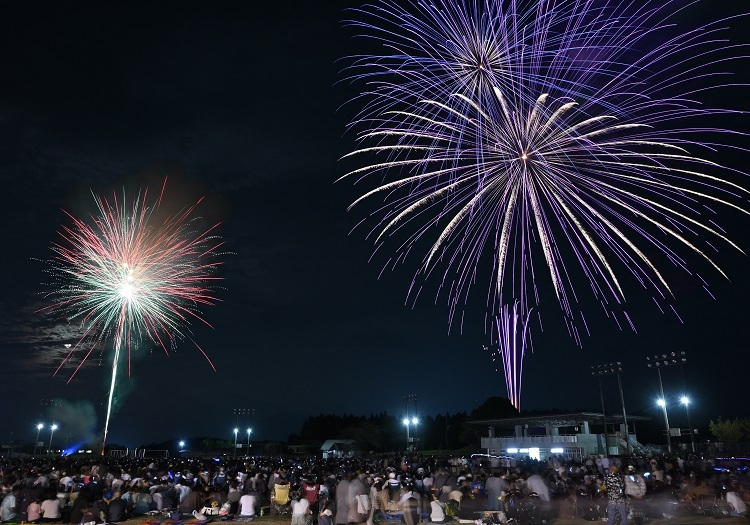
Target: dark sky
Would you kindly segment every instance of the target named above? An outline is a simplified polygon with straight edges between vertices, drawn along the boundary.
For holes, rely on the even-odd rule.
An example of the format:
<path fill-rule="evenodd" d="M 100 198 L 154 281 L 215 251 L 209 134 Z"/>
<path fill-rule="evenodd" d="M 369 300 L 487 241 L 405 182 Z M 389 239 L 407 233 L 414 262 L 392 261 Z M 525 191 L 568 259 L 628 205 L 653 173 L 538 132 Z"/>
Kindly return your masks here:
<path fill-rule="evenodd" d="M 158 184 L 166 175 L 178 195 L 186 187 L 209 196 L 206 215 L 222 220 L 227 247 L 223 303 L 203 311 L 215 328 L 195 327 L 195 337 L 219 369 L 215 374 L 189 342 L 168 358 L 158 349 L 145 349 L 133 365 L 132 377 L 120 383 L 121 405 L 112 420 L 109 441 L 134 446 L 150 441 L 205 434 L 231 438 L 235 408 L 255 408 L 255 438 L 285 438 L 310 414 L 403 412 L 405 395 L 417 394 L 420 414 L 469 411 L 491 395 L 505 395 L 504 379 L 484 350 L 483 290 L 465 314 L 463 333 L 449 331 L 445 296 L 424 293 L 414 308 L 404 302 L 420 257 L 380 274 L 388 256 L 374 256 L 364 230 L 350 231 L 362 217 L 345 209 L 362 191 L 348 182 L 333 182 L 354 165 L 336 160 L 354 148 L 354 138 L 343 131 L 355 108 L 340 106 L 357 92 L 341 80 L 339 58 L 362 50 L 341 25 L 348 2 L 289 2 L 254 7 L 251 2 L 191 6 L 185 3 L 128 4 L 21 2 L 0 15 L 0 163 L 3 186 L 0 210 L 5 225 L 4 292 L 0 300 L 0 373 L 3 419 L 0 441 L 33 439 L 42 399 L 62 399 L 62 406 L 44 409 L 43 423 L 55 416 L 61 423 L 60 438 L 72 443 L 102 428 L 109 375 L 109 353 L 92 355 L 91 363 L 68 385 L 71 367 L 52 375 L 75 330 L 50 323 L 34 310 L 43 305 L 44 265 L 66 209 L 80 216 L 92 209 L 91 189 L 110 193 L 135 182 Z M 639 332 L 621 331 L 595 309 L 587 316 L 592 333 L 579 349 L 567 335 L 558 305 L 547 305 L 543 333 L 534 328 L 534 352 L 526 360 L 522 401 L 524 409 L 599 407 L 599 391 L 590 366 L 622 360 L 627 410 L 659 418 L 652 405 L 658 384 L 655 372 L 646 368 L 646 355 L 684 350 L 689 358 L 684 372 L 694 401 L 693 424 L 704 427 L 710 418 L 746 415 L 748 258 L 727 248 L 716 255 L 732 282 L 714 272 L 705 274 L 716 300 L 677 273 L 668 276 L 676 285 L 679 316 L 661 315 L 631 281 L 631 313 Z M 719 219 L 742 248 L 749 249 L 747 216 L 724 212 Z M 665 391 L 674 398 L 682 387 L 678 368 L 665 370 Z M 615 378 L 606 378 L 605 395 L 611 411 L 619 405 Z M 748 110 L 748 104 L 735 89 L 723 104 Z M 747 166 L 747 154 L 734 153 L 724 160 L 740 170 Z M 738 19 L 730 36 L 747 38 L 748 20 Z M 673 426 L 687 426 L 683 409 L 673 407 Z M 739 12 L 729 1 L 719 7 Z"/>

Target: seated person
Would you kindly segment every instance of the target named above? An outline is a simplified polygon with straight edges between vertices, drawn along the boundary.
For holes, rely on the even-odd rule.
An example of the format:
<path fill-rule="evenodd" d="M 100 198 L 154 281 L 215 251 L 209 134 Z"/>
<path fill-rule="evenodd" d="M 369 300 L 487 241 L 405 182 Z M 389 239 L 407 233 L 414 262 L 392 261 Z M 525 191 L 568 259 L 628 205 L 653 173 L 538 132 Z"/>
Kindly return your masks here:
<path fill-rule="evenodd" d="M 245 517 L 250 517 L 255 516 L 255 512 L 256 498 L 255 494 L 251 493 L 247 493 L 242 495 L 239 501 L 239 512 L 240 516 Z"/>
<path fill-rule="evenodd" d="M 461 488 L 462 496 L 460 503 L 459 513 L 458 515 L 459 519 L 474 521 L 480 517 L 478 513 L 481 511 L 485 510 L 481 500 L 472 493 L 469 486 L 466 485 Z"/>
<path fill-rule="evenodd" d="M 419 506 L 419 502 L 415 497 L 410 497 L 402 504 L 403 512 L 402 519 L 402 523 L 409 525 L 418 525 L 420 520 Z"/>
<path fill-rule="evenodd" d="M 109 503 L 109 513 L 108 522 L 117 523 L 128 520 L 130 517 L 130 511 L 128 503 L 121 497 L 119 492 L 115 492 L 114 496 Z"/>
<path fill-rule="evenodd" d="M 28 505 L 27 510 L 27 521 L 30 523 L 38 523 L 41 518 L 41 506 L 38 499 L 35 499 Z"/>
<path fill-rule="evenodd" d="M 446 503 L 440 501 L 437 492 L 433 490 L 432 495 L 432 500 L 430 503 L 431 512 L 430 513 L 430 522 L 435 523 L 445 523 L 448 519 L 445 512 Z"/>
<path fill-rule="evenodd" d="M 40 509 L 42 517 L 40 521 L 43 523 L 58 522 L 62 520 L 61 509 L 61 504 L 55 493 L 51 493 L 41 504 L 41 508 Z"/>

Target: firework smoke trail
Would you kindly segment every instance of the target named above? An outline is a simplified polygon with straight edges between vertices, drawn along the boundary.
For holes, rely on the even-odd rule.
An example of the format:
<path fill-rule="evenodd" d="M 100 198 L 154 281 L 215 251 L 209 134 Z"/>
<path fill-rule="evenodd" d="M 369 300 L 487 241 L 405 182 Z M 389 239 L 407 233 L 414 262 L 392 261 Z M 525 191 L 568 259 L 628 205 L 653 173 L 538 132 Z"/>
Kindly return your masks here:
<path fill-rule="evenodd" d="M 451 321 L 468 300 L 470 288 L 481 274 L 482 254 L 492 253 L 487 306 L 492 317 L 503 308 L 502 295 L 519 300 L 521 313 L 539 306 L 540 261 L 562 308 L 572 337 L 580 345 L 579 327 L 586 324 L 573 282 L 588 282 L 592 293 L 618 325 L 632 324 L 624 307 L 626 290 L 621 274 L 629 274 L 659 302 L 671 302 L 673 294 L 659 267 L 669 263 L 689 273 L 688 262 L 674 246 L 696 255 L 723 274 L 709 254 L 715 248 L 703 238 L 708 235 L 739 249 L 712 220 L 713 205 L 727 206 L 747 214 L 746 174 L 718 165 L 719 150 L 732 151 L 731 139 L 742 133 L 714 126 L 717 118 L 740 112 L 710 107 L 700 97 L 706 92 L 730 85 L 723 64 L 737 60 L 746 47 L 729 44 L 723 34 L 727 21 L 711 22 L 681 33 L 670 24 L 687 2 L 595 3 L 604 6 L 577 21 L 559 19 L 541 32 L 520 30 L 532 26 L 506 24 L 484 36 L 524 45 L 501 45 L 508 74 L 466 87 L 450 64 L 453 56 L 411 26 L 433 23 L 432 4 L 464 12 L 477 5 L 460 2 L 420 3 L 426 23 L 400 13 L 394 3 L 380 1 L 365 12 L 386 21 L 380 37 L 397 54 L 360 58 L 361 78 L 378 80 L 364 94 L 366 105 L 353 125 L 365 128 L 358 137 L 364 144 L 350 156 L 375 155 L 381 159 L 344 175 L 359 182 L 373 178 L 379 182 L 351 205 L 380 197 L 385 201 L 370 214 L 377 220 L 371 231 L 378 251 L 387 242 L 396 243 L 396 262 L 403 262 L 414 246 L 427 241 L 430 246 L 409 292 L 415 300 L 422 288 L 417 279 L 442 271 L 440 291 L 447 290 Z M 594 2 L 550 2 L 569 14 Z M 446 24 L 459 33 L 476 29 L 446 16 Z M 484 9 L 501 4 L 487 1 Z"/>
<path fill-rule="evenodd" d="M 131 349 L 141 340 L 149 340 L 161 346 L 168 355 L 170 345 L 181 339 L 190 339 L 215 370 L 209 358 L 191 337 L 190 321 L 197 320 L 209 325 L 201 316 L 200 307 L 218 303 L 211 284 L 220 278 L 213 275 L 220 264 L 217 251 L 223 242 L 213 233 L 217 225 L 202 230 L 193 214 L 200 201 L 174 215 L 166 215 L 160 208 L 167 179 L 154 205 L 148 205 L 148 190 L 140 194 L 128 205 L 124 192 L 120 203 L 116 194 L 111 202 L 94 195 L 98 212 L 89 223 L 68 215 L 74 224 L 70 227 L 64 226 L 60 234 L 63 240 L 52 245 L 55 256 L 50 262 L 49 272 L 53 278 L 52 289 L 46 296 L 54 302 L 43 309 L 81 324 L 85 333 L 56 370 L 55 375 L 79 348 L 87 352 L 69 379 L 73 378 L 96 347 L 110 340 L 114 342 L 112 373 L 102 445 L 102 455 L 106 443 L 121 349 L 127 348 L 129 374 Z"/>
<path fill-rule="evenodd" d="M 508 398 L 512 405 L 520 412 L 520 401 L 522 381 L 523 363 L 529 338 L 529 315 L 520 311 L 519 303 L 515 302 L 512 308 L 508 305 L 503 306 L 500 313 L 495 319 L 495 328 L 497 339 L 497 349 L 493 354 L 493 362 L 495 359 L 494 355 L 499 355 L 502 362 L 506 383 Z"/>

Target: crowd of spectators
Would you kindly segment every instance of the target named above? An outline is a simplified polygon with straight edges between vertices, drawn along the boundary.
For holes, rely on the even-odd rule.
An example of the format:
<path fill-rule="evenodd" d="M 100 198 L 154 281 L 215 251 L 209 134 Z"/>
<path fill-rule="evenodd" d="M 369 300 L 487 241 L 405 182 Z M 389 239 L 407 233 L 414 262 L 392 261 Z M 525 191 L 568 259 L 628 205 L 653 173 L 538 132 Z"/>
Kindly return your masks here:
<path fill-rule="evenodd" d="M 595 456 L 579 462 L 553 457 L 544 462 L 483 456 L 446 458 L 415 455 L 408 457 L 357 457 L 326 459 L 307 457 L 126 459 L 99 459 L 67 457 L 2 461 L 0 516 L 3 522 L 96 524 L 121 522 L 138 515 L 170 511 L 184 515 L 229 514 L 244 522 L 263 512 L 289 514 L 292 525 L 339 525 L 397 519 L 409 525 L 427 521 L 438 523 L 455 520 L 471 523 L 491 513 L 510 513 L 516 497 L 533 498 L 549 517 L 588 517 L 585 512 L 595 506 L 603 517 L 607 498 L 617 506 L 630 499 L 624 492 L 629 478 L 643 480 L 645 493 L 636 498 L 668 498 L 669 505 L 656 506 L 660 518 L 679 508 L 701 512 L 704 496 L 711 495 L 723 503 L 723 513 L 745 515 L 750 492 L 746 468 L 741 464 L 718 464 L 715 460 L 696 457 L 635 457 L 625 460 Z M 615 494 L 616 478 L 623 482 Z"/>

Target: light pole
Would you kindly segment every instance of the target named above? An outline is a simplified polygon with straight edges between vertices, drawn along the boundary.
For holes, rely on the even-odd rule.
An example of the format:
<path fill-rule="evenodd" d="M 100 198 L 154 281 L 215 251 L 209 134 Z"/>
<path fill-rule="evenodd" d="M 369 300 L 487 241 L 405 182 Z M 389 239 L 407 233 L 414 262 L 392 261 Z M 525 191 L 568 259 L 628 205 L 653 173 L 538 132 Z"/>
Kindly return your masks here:
<path fill-rule="evenodd" d="M 603 392 L 602 385 L 601 374 L 597 373 L 597 367 L 592 367 L 592 375 L 598 376 L 598 381 L 600 393 L 600 397 L 602 409 L 602 413 L 604 422 L 604 442 L 605 456 L 609 458 L 609 452 L 607 438 L 607 423 Z"/>
<path fill-rule="evenodd" d="M 621 362 L 611 363 L 592 367 L 592 374 L 599 377 L 600 395 L 602 399 L 602 408 L 604 412 L 604 403 L 602 389 L 601 376 L 606 375 L 616 375 L 617 377 L 622 410 L 623 420 L 625 427 L 626 451 L 629 456 L 631 452 L 629 437 L 629 428 L 624 401 L 624 395 L 622 386 L 621 373 L 623 372 L 623 368 Z M 606 415 L 605 417 L 605 434 L 606 432 Z M 606 433 L 605 435 L 605 444 L 606 442 Z"/>
<path fill-rule="evenodd" d="M 418 414 L 417 405 L 417 395 L 413 394 L 404 396 L 406 408 L 406 415 L 404 419 L 404 423 L 407 428 L 407 452 L 409 449 L 413 438 L 415 444 L 414 448 L 416 451 L 416 444 L 418 440 L 416 436 L 416 425 L 418 424 L 418 420 L 415 414 Z M 410 439 L 409 432 L 409 426 L 411 425 L 415 427 L 415 437 Z M 410 414 L 414 414 L 411 417 Z"/>
<path fill-rule="evenodd" d="M 662 397 L 657 400 L 657 404 L 662 408 L 665 424 L 667 439 L 668 452 L 670 453 L 672 452 L 671 443 L 671 439 L 670 430 L 667 412 L 666 407 L 666 400 Z"/>
<path fill-rule="evenodd" d="M 45 426 L 41 423 L 40 423 L 36 426 L 37 430 L 37 433 L 35 443 L 34 452 L 34 456 L 36 455 L 39 439 L 41 429 Z"/>
<path fill-rule="evenodd" d="M 235 427 L 234 430 L 234 450 L 233 457 L 236 457 L 237 443 L 237 441 L 239 429 Z"/>
<path fill-rule="evenodd" d="M 250 438 L 252 431 L 252 429 L 248 427 L 247 430 L 247 440 L 246 457 L 249 456 Z"/>
<path fill-rule="evenodd" d="M 51 428 L 50 438 L 49 442 L 48 451 L 48 456 L 51 452 L 51 448 L 54 431 L 58 428 L 58 425 L 56 424 L 52 424 L 50 428 Z"/>
<path fill-rule="evenodd" d="M 692 453 L 696 452 L 694 432 L 692 427 L 689 409 L 689 405 L 690 401 L 686 395 L 682 395 L 680 401 L 685 407 L 691 440 Z"/>
<path fill-rule="evenodd" d="M 242 415 L 248 415 L 252 416 L 253 412 L 254 414 L 254 409 L 244 408 L 236 408 L 232 410 L 236 418 L 235 426 L 239 426 L 239 416 Z"/>
<path fill-rule="evenodd" d="M 409 451 L 410 446 L 411 442 L 410 433 L 410 426 L 416 427 L 419 421 L 416 417 L 410 418 L 406 417 L 403 419 L 403 423 L 406 428 L 407 434 L 407 451 Z"/>
<path fill-rule="evenodd" d="M 655 355 L 655 356 L 646 358 L 648 367 L 657 369 L 661 396 L 661 400 L 665 403 L 661 405 L 663 409 L 667 433 L 667 440 L 668 452 L 672 454 L 671 437 L 667 413 L 666 408 L 666 404 L 661 373 L 661 368 L 671 366 L 681 366 L 686 362 L 685 353 L 684 351 L 678 355 L 675 351 L 668 354 Z"/>

